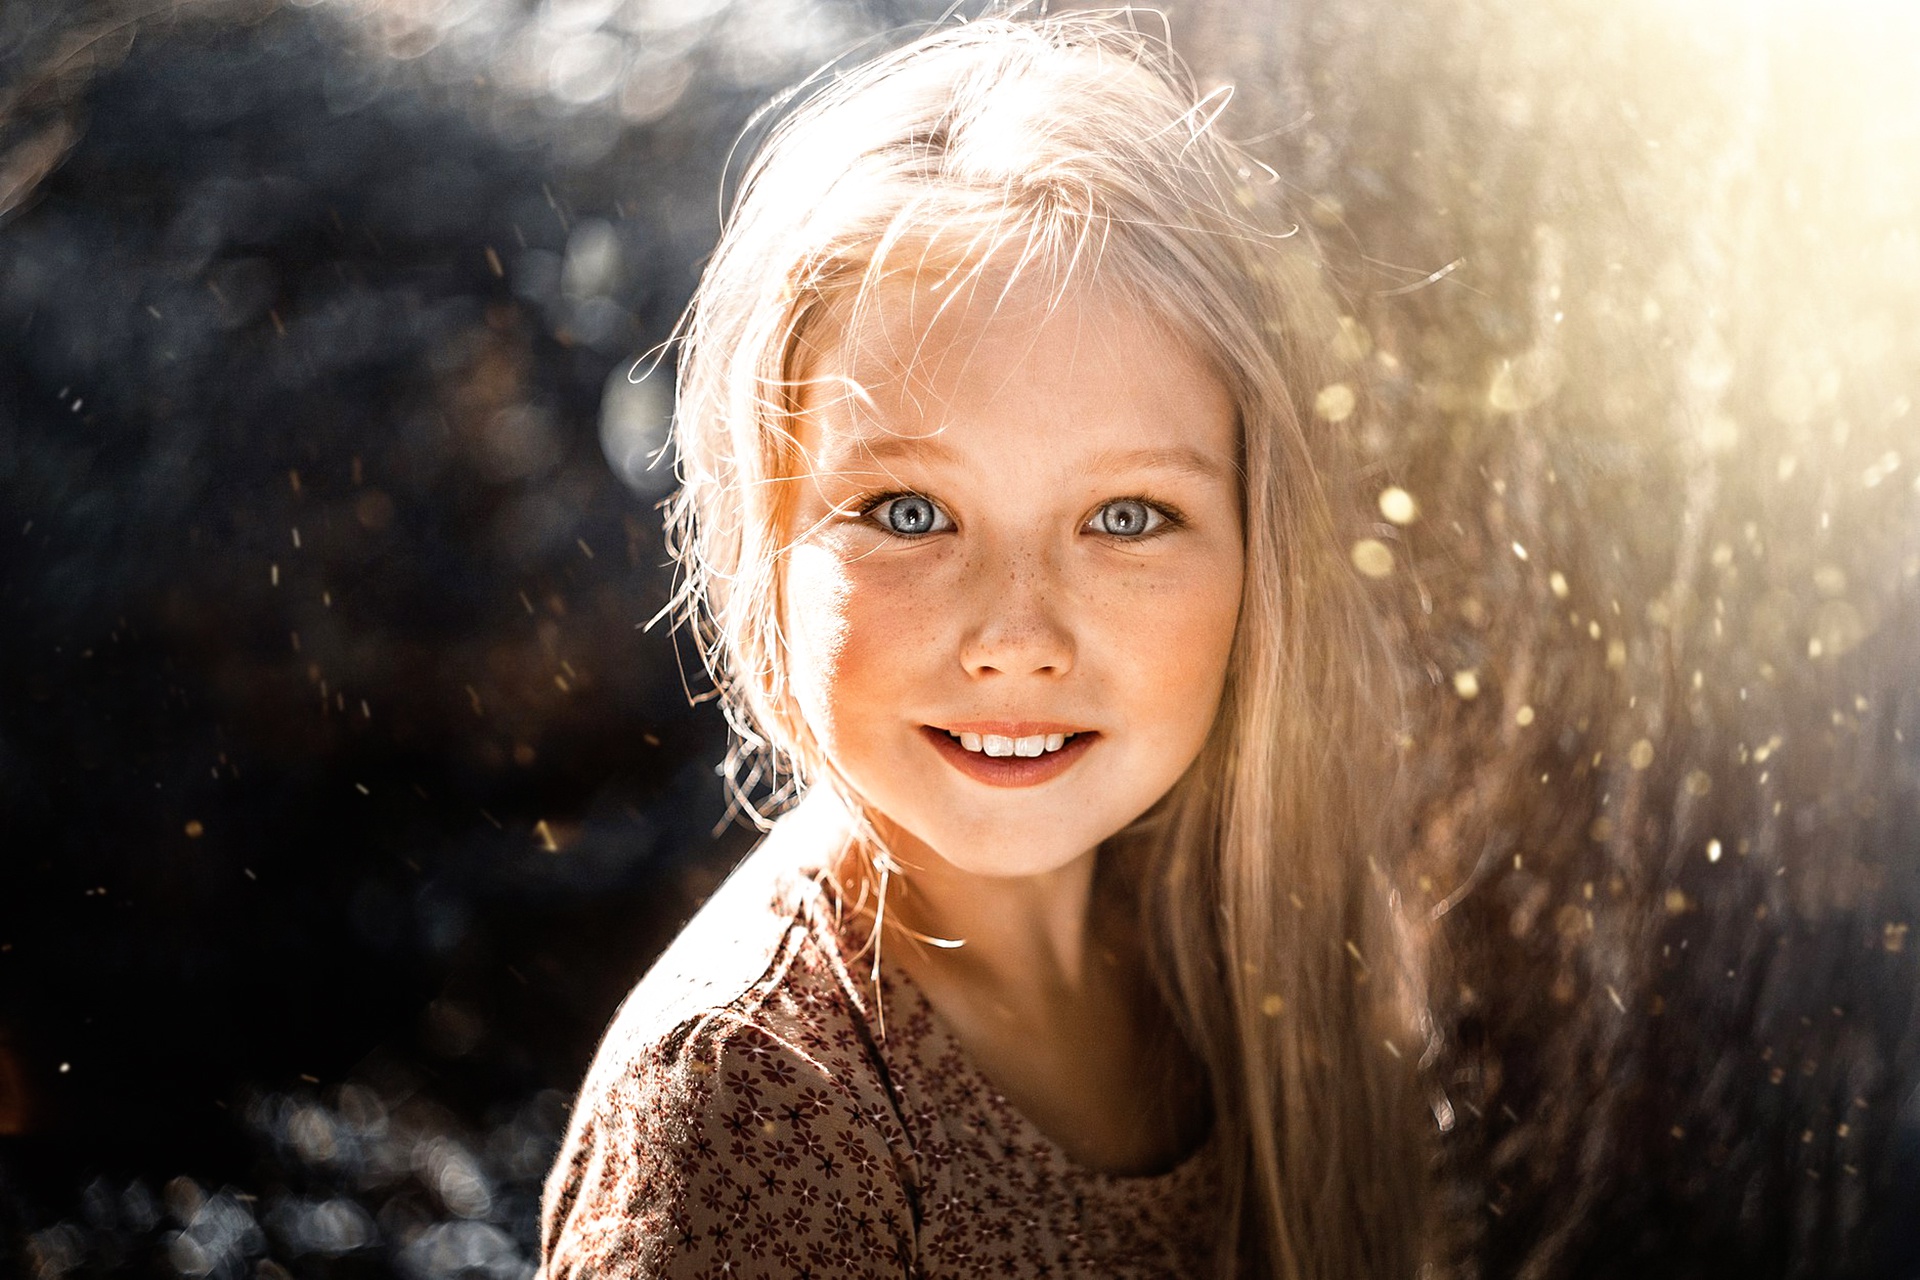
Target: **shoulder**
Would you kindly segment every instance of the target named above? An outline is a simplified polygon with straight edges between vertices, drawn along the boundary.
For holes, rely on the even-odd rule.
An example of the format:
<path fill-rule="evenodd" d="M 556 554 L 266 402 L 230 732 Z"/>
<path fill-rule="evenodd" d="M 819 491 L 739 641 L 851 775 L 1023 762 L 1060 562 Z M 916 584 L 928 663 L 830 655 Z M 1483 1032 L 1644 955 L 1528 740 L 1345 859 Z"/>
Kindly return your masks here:
<path fill-rule="evenodd" d="M 910 1266 L 914 1194 L 904 1133 L 836 949 L 786 883 L 777 883 L 758 852 L 707 907 L 629 997 L 605 1038 L 582 1092 L 543 1204 L 544 1273 L 552 1280 L 576 1276 L 784 1275 L 808 1266 L 846 1275 L 903 1275 Z"/>
<path fill-rule="evenodd" d="M 790 979 L 835 966 L 838 944 L 823 915 L 826 908 L 819 867 L 832 817 L 823 806 L 804 803 L 785 816 L 700 909 L 623 1003 L 600 1053 L 634 1034 L 645 1035 L 719 1009 L 744 1010 L 763 1001 Z"/>
<path fill-rule="evenodd" d="M 804 806 L 784 819 L 708 900 L 625 999 L 604 1036 L 581 1092 L 581 1104 L 664 1072 L 676 1079 L 703 1063 L 711 1069 L 766 1060 L 776 1049 L 842 1080 L 883 1071 L 870 1029 L 868 994 L 849 971 L 833 918 L 833 904 L 810 857 L 815 851 Z"/>
<path fill-rule="evenodd" d="M 899 1137 L 882 1097 L 751 1021 L 722 1015 L 682 1032 L 675 1044 L 629 1058 L 627 1070 L 582 1099 L 546 1191 L 542 1219 L 547 1278 L 790 1275 L 808 1265 L 851 1277 L 907 1274 L 911 1264 L 914 1197 Z"/>

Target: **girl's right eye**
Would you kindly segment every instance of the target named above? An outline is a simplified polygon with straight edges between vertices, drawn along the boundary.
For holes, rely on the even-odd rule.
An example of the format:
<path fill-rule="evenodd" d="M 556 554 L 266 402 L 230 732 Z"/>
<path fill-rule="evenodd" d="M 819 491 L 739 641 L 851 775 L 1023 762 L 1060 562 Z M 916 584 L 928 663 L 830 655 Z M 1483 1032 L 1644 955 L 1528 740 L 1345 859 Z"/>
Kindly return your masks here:
<path fill-rule="evenodd" d="M 887 532 L 905 538 L 915 538 L 951 529 L 952 522 L 931 499 L 919 494 L 901 494 L 882 499 L 867 509 L 865 515 Z"/>

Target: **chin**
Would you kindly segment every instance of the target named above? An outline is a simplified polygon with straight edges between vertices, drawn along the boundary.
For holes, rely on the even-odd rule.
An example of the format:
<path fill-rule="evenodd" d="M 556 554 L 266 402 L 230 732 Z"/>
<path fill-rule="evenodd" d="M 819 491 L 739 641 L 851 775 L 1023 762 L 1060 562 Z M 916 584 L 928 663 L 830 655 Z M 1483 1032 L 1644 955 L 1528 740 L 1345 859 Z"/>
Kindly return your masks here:
<path fill-rule="evenodd" d="M 983 877 L 1011 879 L 1049 874 L 1076 862 L 1098 846 L 1104 837 L 1088 832 L 1083 839 L 1077 836 L 1059 837 L 1039 844 L 1028 829 L 942 829 L 936 824 L 930 824 L 908 832 L 896 852 L 909 864 L 929 853 L 960 872 Z M 933 831 L 932 839 L 919 835 L 918 830 Z"/>

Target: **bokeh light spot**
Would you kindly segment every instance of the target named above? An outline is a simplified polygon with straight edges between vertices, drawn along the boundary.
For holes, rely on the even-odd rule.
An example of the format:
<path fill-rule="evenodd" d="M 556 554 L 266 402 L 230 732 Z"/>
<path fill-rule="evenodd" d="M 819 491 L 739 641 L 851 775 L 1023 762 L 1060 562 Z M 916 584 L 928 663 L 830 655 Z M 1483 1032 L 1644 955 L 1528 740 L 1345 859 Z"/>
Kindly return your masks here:
<path fill-rule="evenodd" d="M 1368 538 L 1355 541 L 1351 551 L 1351 557 L 1354 567 L 1364 576 L 1375 579 L 1386 578 L 1393 572 L 1394 558 L 1391 549 L 1379 539 Z"/>

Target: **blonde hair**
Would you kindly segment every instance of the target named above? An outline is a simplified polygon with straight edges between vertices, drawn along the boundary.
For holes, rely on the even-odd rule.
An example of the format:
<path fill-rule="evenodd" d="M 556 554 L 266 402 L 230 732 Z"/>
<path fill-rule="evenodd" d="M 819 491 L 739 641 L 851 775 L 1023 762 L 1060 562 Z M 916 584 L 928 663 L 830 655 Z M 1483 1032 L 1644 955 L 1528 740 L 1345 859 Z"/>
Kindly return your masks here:
<path fill-rule="evenodd" d="M 797 462 L 790 428 L 800 343 L 826 307 L 862 307 L 886 279 L 938 261 L 948 270 L 1039 272 L 1056 295 L 1098 283 L 1167 325 L 1210 360 L 1238 406 L 1246 505 L 1245 593 L 1221 706 L 1209 740 L 1187 775 L 1147 818 L 1113 843 L 1137 861 L 1151 957 L 1166 1000 L 1206 1067 L 1225 1150 L 1231 1235 L 1218 1261 L 1221 1272 L 1307 1279 L 1411 1276 L 1419 1263 L 1425 1161 L 1411 1103 L 1416 1044 L 1394 1019 L 1404 976 L 1374 855 L 1388 835 L 1379 798 L 1393 718 L 1380 704 L 1394 688 L 1366 602 L 1348 567 L 1327 477 L 1340 474 L 1339 442 L 1307 412 L 1327 339 L 1338 330 L 1308 244 L 1267 207 L 1278 181 L 1213 129 L 1221 97 L 1199 99 L 1168 49 L 1113 15 L 986 19 L 941 29 L 825 83 L 775 129 L 751 166 L 682 332 L 675 434 L 682 484 L 669 520 L 684 574 L 679 606 L 695 629 L 736 731 L 740 791 L 836 780 L 788 693 L 780 629 L 784 495 Z"/>

